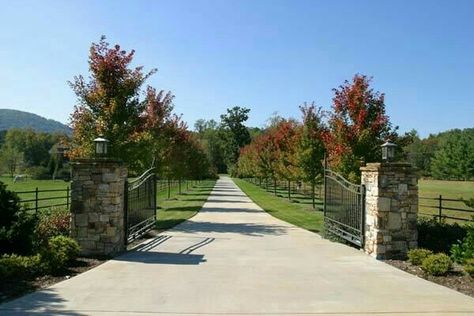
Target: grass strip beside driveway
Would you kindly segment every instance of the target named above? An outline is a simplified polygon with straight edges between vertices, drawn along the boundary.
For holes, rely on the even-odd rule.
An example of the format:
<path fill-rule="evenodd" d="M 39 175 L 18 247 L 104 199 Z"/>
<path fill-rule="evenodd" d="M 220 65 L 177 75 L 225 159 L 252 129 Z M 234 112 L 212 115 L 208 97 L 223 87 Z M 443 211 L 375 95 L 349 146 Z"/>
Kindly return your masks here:
<path fill-rule="evenodd" d="M 258 205 L 272 216 L 307 230 L 318 233 L 322 233 L 323 229 L 323 214 L 321 211 L 309 210 L 304 206 L 299 204 L 293 203 L 278 197 L 276 197 L 257 186 L 244 180 L 233 178 L 234 181 L 244 193 Z"/>
<path fill-rule="evenodd" d="M 214 186 L 216 181 L 212 180 L 205 180 L 188 189 L 187 191 L 184 183 L 182 187 L 182 194 L 180 195 L 177 187 L 171 188 L 171 198 L 167 200 L 167 192 L 166 190 L 158 192 L 157 196 L 158 198 L 158 204 L 156 228 L 158 232 L 166 230 L 192 217 L 200 210 L 207 199 Z"/>

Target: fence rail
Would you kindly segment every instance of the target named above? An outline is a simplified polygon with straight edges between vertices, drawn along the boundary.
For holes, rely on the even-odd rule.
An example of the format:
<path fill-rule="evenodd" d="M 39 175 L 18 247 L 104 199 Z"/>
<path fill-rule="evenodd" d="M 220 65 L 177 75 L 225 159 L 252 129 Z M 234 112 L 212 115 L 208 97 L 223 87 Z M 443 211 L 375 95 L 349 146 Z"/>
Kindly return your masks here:
<path fill-rule="evenodd" d="M 41 189 L 37 187 L 33 190 L 25 191 L 15 191 L 20 198 L 20 202 L 26 211 L 33 211 L 36 213 L 40 210 L 55 207 L 65 207 L 69 209 L 71 202 L 71 190 L 69 186 L 63 189 Z M 171 188 L 175 188 L 179 186 L 179 180 L 169 180 L 161 179 L 157 181 L 157 192 L 168 190 L 168 186 Z M 197 181 L 189 180 L 182 180 L 181 185 L 187 189 L 190 185 L 194 185 Z"/>
<path fill-rule="evenodd" d="M 473 221 L 474 209 L 469 207 L 465 204 L 463 199 L 446 198 L 440 195 L 436 197 L 419 197 L 419 210 L 418 214 L 427 217 L 432 217 L 439 220 L 439 221 L 443 220 L 448 219 L 456 221 Z"/>
<path fill-rule="evenodd" d="M 40 210 L 55 207 L 66 207 L 68 210 L 70 205 L 71 199 L 70 188 L 69 186 L 63 189 L 52 189 L 40 190 L 37 186 L 35 190 L 25 191 L 18 191 L 16 192 L 20 198 L 20 202 L 23 206 L 25 210 L 30 211 L 35 211 L 36 214 Z"/>

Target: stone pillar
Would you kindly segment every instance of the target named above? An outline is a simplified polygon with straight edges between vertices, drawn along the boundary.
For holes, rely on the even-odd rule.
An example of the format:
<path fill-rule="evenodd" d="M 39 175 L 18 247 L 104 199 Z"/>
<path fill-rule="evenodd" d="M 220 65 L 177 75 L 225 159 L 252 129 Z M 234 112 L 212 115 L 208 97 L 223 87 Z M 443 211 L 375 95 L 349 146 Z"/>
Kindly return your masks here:
<path fill-rule="evenodd" d="M 363 251 L 379 259 L 388 259 L 405 258 L 408 250 L 417 247 L 417 233 L 418 191 L 417 178 L 414 168 L 409 163 L 370 163 L 361 168 L 362 174 L 362 182 L 366 187 L 365 245 Z"/>
<path fill-rule="evenodd" d="M 124 206 L 124 190 L 128 172 L 125 166 L 120 161 L 105 159 L 95 160 L 77 160 L 72 163 L 71 203 L 72 225 L 72 237 L 77 240 L 81 248 L 81 255 L 101 255 L 112 256 L 119 253 L 125 249 Z"/>

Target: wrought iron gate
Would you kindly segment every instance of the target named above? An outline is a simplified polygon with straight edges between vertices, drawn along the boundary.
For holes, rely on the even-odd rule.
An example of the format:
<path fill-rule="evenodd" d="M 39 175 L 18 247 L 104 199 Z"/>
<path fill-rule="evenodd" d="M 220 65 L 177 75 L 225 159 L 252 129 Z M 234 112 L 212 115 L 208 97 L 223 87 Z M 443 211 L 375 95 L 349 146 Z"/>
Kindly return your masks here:
<path fill-rule="evenodd" d="M 326 168 L 324 180 L 324 209 L 325 229 L 331 233 L 344 239 L 362 248 L 364 244 L 365 194 L 365 185 L 351 183 L 335 172 Z"/>
<path fill-rule="evenodd" d="M 154 169 L 149 169 L 138 178 L 130 182 L 126 182 L 125 195 L 125 217 L 126 239 L 126 243 L 129 243 L 145 234 L 148 231 L 154 227 L 156 220 L 156 194 L 157 190 L 156 183 L 156 174 L 154 173 Z"/>

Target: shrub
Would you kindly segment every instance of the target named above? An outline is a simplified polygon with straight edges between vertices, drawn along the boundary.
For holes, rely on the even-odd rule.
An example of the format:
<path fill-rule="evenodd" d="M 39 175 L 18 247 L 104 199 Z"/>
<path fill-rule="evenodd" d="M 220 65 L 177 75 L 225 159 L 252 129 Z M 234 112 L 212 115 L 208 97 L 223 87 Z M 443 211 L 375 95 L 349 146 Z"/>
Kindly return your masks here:
<path fill-rule="evenodd" d="M 56 177 L 56 179 L 61 179 L 65 181 L 70 181 L 71 177 L 71 172 L 69 167 L 65 167 L 58 170 Z"/>
<path fill-rule="evenodd" d="M 49 239 L 48 242 L 47 247 L 42 250 L 42 257 L 47 268 L 49 272 L 54 273 L 63 269 L 66 265 L 69 262 L 76 258 L 80 251 L 80 248 L 78 244 L 74 239 L 64 236 L 56 236 Z"/>
<path fill-rule="evenodd" d="M 424 259 L 433 254 L 433 252 L 432 251 L 427 249 L 420 248 L 418 249 L 413 249 L 408 251 L 408 261 L 412 264 L 417 266 L 421 265 Z"/>
<path fill-rule="evenodd" d="M 469 259 L 474 258 L 474 224 L 466 225 L 467 229 L 467 234 L 465 238 L 461 241 L 459 240 L 457 244 L 453 245 L 451 248 L 451 257 L 455 262 L 459 263 L 463 263 Z"/>
<path fill-rule="evenodd" d="M 31 254 L 33 247 L 33 238 L 36 221 L 36 217 L 21 208 L 19 199 L 16 193 L 13 192 L 6 189 L 6 185 L 0 182 L 0 253 Z"/>
<path fill-rule="evenodd" d="M 444 222 L 439 222 L 434 219 L 428 220 L 424 219 L 420 219 L 417 225 L 419 238 L 418 239 L 418 247 L 428 249 L 436 253 L 441 252 L 446 254 L 450 254 L 450 250 L 453 244 L 455 244 L 466 236 L 467 231 L 466 227 L 463 227 L 457 224 L 448 224 Z"/>
<path fill-rule="evenodd" d="M 463 266 L 465 271 L 470 275 L 473 277 L 474 277 L 474 258 L 471 258 L 466 260 Z"/>
<path fill-rule="evenodd" d="M 39 248 L 45 246 L 50 238 L 56 236 L 69 236 L 70 232 L 70 213 L 68 210 L 60 208 L 53 208 L 45 211 L 41 211 L 38 217 L 38 220 L 35 231 L 35 234 L 37 238 L 37 247 Z"/>
<path fill-rule="evenodd" d="M 40 255 L 28 256 L 21 256 L 14 254 L 9 255 L 5 254 L 0 257 L 0 279 L 21 278 L 25 278 L 34 276 L 42 272 L 43 268 Z"/>
<path fill-rule="evenodd" d="M 40 166 L 37 166 L 29 168 L 29 174 L 30 174 L 32 179 L 39 180 L 48 180 L 52 178 L 50 171 L 47 167 Z"/>
<path fill-rule="evenodd" d="M 431 275 L 438 276 L 444 275 L 451 269 L 452 265 L 452 260 L 447 255 L 442 253 L 430 255 L 422 261 L 422 267 L 423 271 Z"/>

